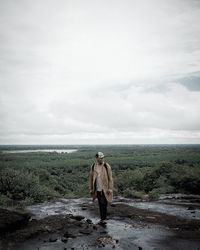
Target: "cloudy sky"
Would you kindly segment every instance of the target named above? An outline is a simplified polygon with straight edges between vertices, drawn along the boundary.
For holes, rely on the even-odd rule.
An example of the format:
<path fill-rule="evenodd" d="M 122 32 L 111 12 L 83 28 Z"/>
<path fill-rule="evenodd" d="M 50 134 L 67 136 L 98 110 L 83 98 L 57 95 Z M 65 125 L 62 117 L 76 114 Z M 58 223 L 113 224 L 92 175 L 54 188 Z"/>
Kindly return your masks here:
<path fill-rule="evenodd" d="M 110 144 L 179 143 L 200 143 L 200 0 L 194 0 L 64 0 L 0 0 L 0 144 Z"/>

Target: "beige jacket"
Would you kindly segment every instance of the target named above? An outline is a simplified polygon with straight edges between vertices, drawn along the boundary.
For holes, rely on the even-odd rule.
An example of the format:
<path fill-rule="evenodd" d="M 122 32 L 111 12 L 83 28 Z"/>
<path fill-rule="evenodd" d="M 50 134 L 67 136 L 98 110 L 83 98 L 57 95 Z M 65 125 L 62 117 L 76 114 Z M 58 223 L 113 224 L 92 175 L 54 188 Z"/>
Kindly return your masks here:
<path fill-rule="evenodd" d="M 108 202 L 112 202 L 113 196 L 113 182 L 111 166 L 107 163 L 106 162 L 107 167 L 107 171 L 105 166 L 102 166 L 103 169 L 102 170 L 101 179 L 104 193 L 106 198 Z M 91 167 L 89 175 L 89 188 L 90 192 L 95 196 L 92 198 L 96 198 L 95 182 L 97 175 L 97 170 L 96 172 L 97 164 L 98 163 L 95 163 L 94 168 L 93 170 L 91 165 Z"/>

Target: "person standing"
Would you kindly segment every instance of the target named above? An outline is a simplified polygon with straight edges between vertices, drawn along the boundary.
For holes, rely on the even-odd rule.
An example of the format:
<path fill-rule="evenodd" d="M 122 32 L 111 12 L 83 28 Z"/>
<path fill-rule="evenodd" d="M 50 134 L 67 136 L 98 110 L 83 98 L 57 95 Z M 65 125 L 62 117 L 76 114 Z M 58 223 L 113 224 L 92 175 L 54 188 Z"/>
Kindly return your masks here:
<path fill-rule="evenodd" d="M 99 224 L 105 225 L 106 224 L 107 214 L 107 207 L 108 203 L 112 202 L 113 196 L 113 182 L 111 166 L 108 163 L 104 162 L 104 154 L 101 152 L 97 152 L 95 156 L 96 157 L 96 161 L 95 162 L 91 167 L 89 175 L 89 186 L 90 194 L 92 195 L 93 201 L 97 198 L 98 200 L 100 215 L 100 219 L 101 217 Z"/>

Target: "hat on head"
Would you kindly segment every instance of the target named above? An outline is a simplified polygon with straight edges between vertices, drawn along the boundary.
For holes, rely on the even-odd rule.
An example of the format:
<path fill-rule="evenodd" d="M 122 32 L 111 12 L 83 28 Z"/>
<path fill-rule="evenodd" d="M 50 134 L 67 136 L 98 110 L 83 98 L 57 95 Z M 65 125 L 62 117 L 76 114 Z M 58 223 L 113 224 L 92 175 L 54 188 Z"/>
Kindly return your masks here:
<path fill-rule="evenodd" d="M 96 152 L 96 158 L 104 158 L 104 154 L 102 152 L 98 152 L 97 154 Z"/>

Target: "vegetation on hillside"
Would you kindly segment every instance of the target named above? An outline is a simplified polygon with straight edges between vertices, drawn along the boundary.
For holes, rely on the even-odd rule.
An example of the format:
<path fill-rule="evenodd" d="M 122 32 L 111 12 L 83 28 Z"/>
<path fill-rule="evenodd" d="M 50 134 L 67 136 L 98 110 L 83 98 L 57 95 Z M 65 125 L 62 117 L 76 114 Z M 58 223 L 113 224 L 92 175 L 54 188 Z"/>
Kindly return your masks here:
<path fill-rule="evenodd" d="M 90 167 L 94 161 L 94 156 L 97 151 L 102 151 L 106 156 L 105 160 L 111 165 L 113 171 L 114 185 L 114 195 L 121 195 L 127 197 L 141 197 L 147 193 L 151 198 L 157 198 L 160 194 L 175 193 L 200 194 L 200 145 L 132 145 L 130 146 L 79 146 L 77 152 L 73 153 L 49 153 L 45 152 L 29 153 L 3 153 L 4 146 L 0 146 L 0 206 L 7 206 L 19 204 L 24 205 L 40 202 L 57 197 L 73 198 L 78 197 L 89 197 L 88 188 L 88 175 Z M 24 148 L 31 149 L 32 145 Z M 13 149 L 15 148 L 9 147 L 5 149 Z"/>

